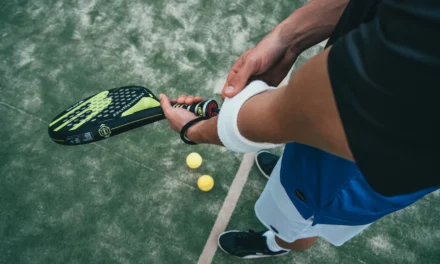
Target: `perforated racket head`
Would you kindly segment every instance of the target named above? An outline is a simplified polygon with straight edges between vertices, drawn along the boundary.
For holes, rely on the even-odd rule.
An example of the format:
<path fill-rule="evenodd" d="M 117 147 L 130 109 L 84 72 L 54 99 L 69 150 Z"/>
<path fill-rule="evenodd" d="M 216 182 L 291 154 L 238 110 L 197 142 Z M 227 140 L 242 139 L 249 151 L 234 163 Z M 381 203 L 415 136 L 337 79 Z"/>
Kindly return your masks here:
<path fill-rule="evenodd" d="M 48 132 L 52 140 L 57 143 L 67 145 L 76 145 L 89 143 L 104 139 L 118 134 L 165 118 L 158 99 L 151 91 L 144 87 L 138 86 L 126 86 L 124 87 L 116 88 L 101 92 L 78 102 L 56 116 L 49 125 Z"/>

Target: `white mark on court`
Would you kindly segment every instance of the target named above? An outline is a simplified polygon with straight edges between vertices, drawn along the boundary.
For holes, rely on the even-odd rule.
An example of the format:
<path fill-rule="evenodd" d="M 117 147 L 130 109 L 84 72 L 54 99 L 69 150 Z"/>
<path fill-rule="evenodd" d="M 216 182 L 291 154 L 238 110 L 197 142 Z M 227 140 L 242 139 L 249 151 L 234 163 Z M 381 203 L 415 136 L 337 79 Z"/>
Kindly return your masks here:
<path fill-rule="evenodd" d="M 240 196 L 243 188 L 247 180 L 250 170 L 251 170 L 256 153 L 246 153 L 243 157 L 242 161 L 234 179 L 232 183 L 222 207 L 218 215 L 207 241 L 201 254 L 198 261 L 198 264 L 207 264 L 211 263 L 217 249 L 217 243 L 218 237 L 225 229 L 231 217 Z"/>
<path fill-rule="evenodd" d="M 339 251 L 337 252 L 342 254 L 347 258 L 351 259 L 356 260 L 357 263 L 366 264 L 367 264 L 367 263 L 358 258 L 356 258 L 351 255 L 346 253 L 347 252 L 341 251 Z M 334 260 L 329 261 L 329 263 L 337 263 L 337 259 L 332 259 Z M 350 263 L 352 262 L 347 262 Z"/>
<path fill-rule="evenodd" d="M 27 109 L 37 109 L 42 104 L 42 100 L 40 94 L 34 94 L 36 95 L 30 98 L 27 98 L 23 99 L 23 106 Z"/>
<path fill-rule="evenodd" d="M 38 17 L 43 10 L 43 7 L 37 7 L 39 8 L 32 7 L 27 9 L 27 13 L 28 13 L 30 17 L 34 19 Z"/>
<path fill-rule="evenodd" d="M 385 236 L 381 235 L 378 235 L 369 240 L 369 244 L 374 248 L 377 250 L 387 251 L 391 251 L 393 246 L 392 245 L 389 241 L 389 238 Z"/>
<path fill-rule="evenodd" d="M 212 79 L 208 82 L 207 87 L 213 87 L 214 93 L 215 94 L 221 94 L 221 92 L 226 81 L 228 73 L 226 72 L 224 72 L 220 74 L 220 77 Z"/>
<path fill-rule="evenodd" d="M 19 55 L 20 61 L 18 62 L 18 66 L 21 67 L 22 67 L 28 64 L 34 60 L 33 54 L 35 50 L 36 45 L 33 43 L 30 44 L 25 46 L 24 48 L 20 49 Z"/>
<path fill-rule="evenodd" d="M 179 70 L 184 71 L 190 71 L 195 69 L 195 67 L 186 62 L 181 61 L 177 61 L 177 65 L 179 66 Z"/>
<path fill-rule="evenodd" d="M 115 154 L 115 155 L 120 157 L 131 162 L 136 164 L 144 168 L 154 172 L 158 173 L 157 171 L 152 168 L 145 165 L 141 163 L 131 159 L 123 155 L 118 153 L 119 152 L 112 151 L 109 149 L 99 145 L 96 143 L 91 143 L 98 147 L 107 151 L 107 152 Z"/>
<path fill-rule="evenodd" d="M 182 23 L 184 24 L 185 28 L 193 28 L 198 24 L 194 22 L 196 21 L 196 17 L 192 15 L 192 7 L 198 4 L 198 2 L 194 0 L 189 0 L 185 1 L 182 1 L 182 3 L 177 3 L 175 2 L 167 4 L 165 11 L 167 15 L 172 15 Z"/>
<path fill-rule="evenodd" d="M 129 15 L 131 18 L 130 22 L 125 26 L 129 30 L 136 30 L 143 33 L 143 34 L 147 34 L 147 32 L 150 32 L 153 28 L 154 23 L 153 22 L 154 13 L 153 8 L 147 5 L 139 3 L 131 3 L 129 7 Z"/>
<path fill-rule="evenodd" d="M 167 157 L 169 158 L 164 159 L 161 164 L 162 164 L 167 167 L 169 168 L 174 166 L 175 165 L 174 162 L 171 157 Z"/>
<path fill-rule="evenodd" d="M 232 43 L 233 49 L 239 52 L 243 50 L 243 47 L 246 47 L 246 45 L 248 42 L 249 36 L 249 32 L 244 30 L 241 31 L 236 33 L 234 38 L 232 41 Z"/>
<path fill-rule="evenodd" d="M 145 58 L 137 48 L 133 45 L 131 45 L 128 49 L 124 50 L 121 55 L 125 59 L 123 60 L 129 61 L 131 66 L 132 72 L 133 73 L 139 76 L 143 75 L 147 72 L 154 72 L 147 67 L 146 68 Z"/>
<path fill-rule="evenodd" d="M 61 73 L 61 68 L 57 68 L 49 72 L 48 77 L 50 80 L 55 81 L 60 73 Z"/>
<path fill-rule="evenodd" d="M 20 113 L 34 118 L 35 119 L 36 119 L 44 123 L 48 123 L 49 122 L 42 119 L 41 118 L 26 112 L 25 111 L 13 106 L 6 103 L 0 101 L 0 105 L 1 104 Z"/>
<path fill-rule="evenodd" d="M 80 40 L 82 39 L 81 34 L 76 28 L 72 36 L 72 39 L 76 40 Z"/>
<path fill-rule="evenodd" d="M 97 0 L 89 0 L 87 1 L 79 1 L 79 8 L 80 10 L 79 15 L 80 17 L 80 21 L 83 26 L 89 26 L 91 23 L 89 14 L 95 7 Z"/>

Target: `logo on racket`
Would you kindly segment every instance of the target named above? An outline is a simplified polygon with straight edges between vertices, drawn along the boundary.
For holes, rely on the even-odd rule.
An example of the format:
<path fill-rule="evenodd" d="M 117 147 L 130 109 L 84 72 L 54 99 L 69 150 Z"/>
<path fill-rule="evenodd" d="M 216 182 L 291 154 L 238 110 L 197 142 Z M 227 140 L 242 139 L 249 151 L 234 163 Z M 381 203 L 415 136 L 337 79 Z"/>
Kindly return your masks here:
<path fill-rule="evenodd" d="M 198 110 L 197 111 L 199 116 L 203 116 L 203 111 L 202 107 L 198 107 Z"/>
<path fill-rule="evenodd" d="M 101 124 L 101 125 L 98 131 L 100 136 L 105 137 L 109 137 L 111 134 L 111 129 L 107 126 L 105 124 Z"/>

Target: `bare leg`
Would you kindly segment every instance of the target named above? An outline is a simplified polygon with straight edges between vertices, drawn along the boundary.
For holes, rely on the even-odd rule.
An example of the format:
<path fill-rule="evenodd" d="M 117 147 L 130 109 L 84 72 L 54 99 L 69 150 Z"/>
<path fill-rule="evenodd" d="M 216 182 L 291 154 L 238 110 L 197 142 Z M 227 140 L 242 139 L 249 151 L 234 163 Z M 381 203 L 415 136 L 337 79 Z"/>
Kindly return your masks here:
<path fill-rule="evenodd" d="M 281 247 L 286 249 L 290 249 L 296 251 L 300 251 L 305 250 L 313 246 L 316 241 L 317 241 L 318 237 L 314 237 L 299 239 L 291 243 L 286 242 L 275 236 L 275 240 L 277 244 Z"/>

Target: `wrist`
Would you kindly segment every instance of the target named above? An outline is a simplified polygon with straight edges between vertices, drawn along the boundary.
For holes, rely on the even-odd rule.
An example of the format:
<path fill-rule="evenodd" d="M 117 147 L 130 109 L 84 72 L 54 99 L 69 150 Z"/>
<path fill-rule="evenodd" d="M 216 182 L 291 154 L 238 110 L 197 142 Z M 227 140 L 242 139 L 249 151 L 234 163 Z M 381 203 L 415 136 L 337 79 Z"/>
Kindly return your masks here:
<path fill-rule="evenodd" d="M 198 144 L 205 143 L 206 143 L 203 138 L 203 134 L 201 132 L 201 127 L 202 123 L 207 122 L 204 120 L 201 121 L 196 123 L 188 128 L 186 134 L 185 133 L 186 138 Z"/>
<path fill-rule="evenodd" d="M 186 135 L 188 139 L 198 144 L 210 144 L 223 145 L 218 136 L 217 127 L 217 123 L 218 117 L 212 117 L 212 118 L 205 120 L 199 122 L 188 128 Z"/>

